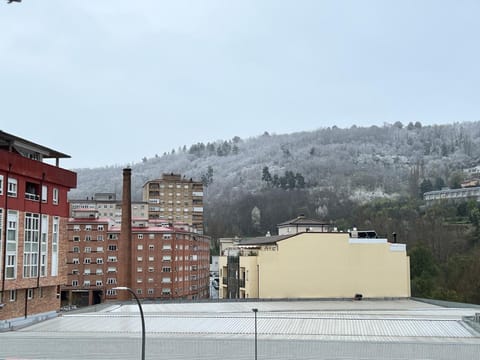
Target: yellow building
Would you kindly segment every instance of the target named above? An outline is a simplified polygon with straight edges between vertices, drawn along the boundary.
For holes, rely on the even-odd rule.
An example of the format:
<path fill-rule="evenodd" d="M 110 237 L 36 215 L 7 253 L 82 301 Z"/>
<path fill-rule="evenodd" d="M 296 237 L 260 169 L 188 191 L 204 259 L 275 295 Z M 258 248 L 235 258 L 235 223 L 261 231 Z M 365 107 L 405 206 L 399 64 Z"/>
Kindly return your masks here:
<path fill-rule="evenodd" d="M 390 243 L 384 238 L 378 238 L 373 230 L 368 232 L 354 231 L 347 233 L 337 232 L 334 228 L 323 226 L 301 227 L 299 223 L 313 220 L 300 217 L 282 225 L 282 235 L 245 239 L 221 239 L 221 255 L 219 260 L 220 276 L 219 298 L 260 298 L 264 299 L 287 298 L 351 298 L 355 297 L 378 298 L 410 298 L 410 267 L 405 244 Z"/>

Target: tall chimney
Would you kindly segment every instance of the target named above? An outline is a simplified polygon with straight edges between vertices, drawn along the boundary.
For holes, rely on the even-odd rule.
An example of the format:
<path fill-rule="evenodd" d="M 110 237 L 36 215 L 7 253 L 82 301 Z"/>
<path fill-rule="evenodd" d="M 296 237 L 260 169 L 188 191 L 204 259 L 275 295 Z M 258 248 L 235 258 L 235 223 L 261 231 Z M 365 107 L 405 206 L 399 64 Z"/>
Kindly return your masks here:
<path fill-rule="evenodd" d="M 122 209 L 121 229 L 119 241 L 119 260 L 117 285 L 132 288 L 134 283 L 132 279 L 132 256 L 134 256 L 134 252 L 132 238 L 132 225 L 131 202 L 131 169 L 126 167 L 123 171 Z M 122 300 L 127 300 L 131 299 L 131 294 L 127 291 L 117 291 L 117 299 Z"/>

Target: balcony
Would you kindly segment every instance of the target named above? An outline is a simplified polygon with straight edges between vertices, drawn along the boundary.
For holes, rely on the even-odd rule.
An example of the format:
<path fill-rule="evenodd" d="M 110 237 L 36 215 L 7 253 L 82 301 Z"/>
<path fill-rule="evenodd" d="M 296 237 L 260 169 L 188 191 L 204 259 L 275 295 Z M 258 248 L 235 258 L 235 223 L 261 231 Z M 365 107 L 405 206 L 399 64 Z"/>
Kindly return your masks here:
<path fill-rule="evenodd" d="M 40 195 L 36 194 L 37 193 L 32 193 L 26 192 L 25 195 L 25 199 L 35 201 L 39 201 L 40 199 Z"/>

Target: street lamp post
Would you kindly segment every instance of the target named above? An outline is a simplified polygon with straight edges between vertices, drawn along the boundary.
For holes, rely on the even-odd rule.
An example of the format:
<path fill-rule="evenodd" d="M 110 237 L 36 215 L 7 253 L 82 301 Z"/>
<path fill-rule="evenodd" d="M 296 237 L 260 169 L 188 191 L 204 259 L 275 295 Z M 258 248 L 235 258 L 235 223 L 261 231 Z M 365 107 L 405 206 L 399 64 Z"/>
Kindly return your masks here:
<path fill-rule="evenodd" d="M 140 312 L 142 324 L 142 347 L 141 360 L 145 360 L 145 323 L 143 310 L 139 299 L 133 290 L 127 287 L 116 287 L 111 290 L 125 290 L 132 294 L 136 301 Z"/>
<path fill-rule="evenodd" d="M 255 322 L 255 354 L 255 360 L 257 360 L 257 314 L 258 310 L 257 308 L 253 308 L 252 311 L 254 312 Z"/>

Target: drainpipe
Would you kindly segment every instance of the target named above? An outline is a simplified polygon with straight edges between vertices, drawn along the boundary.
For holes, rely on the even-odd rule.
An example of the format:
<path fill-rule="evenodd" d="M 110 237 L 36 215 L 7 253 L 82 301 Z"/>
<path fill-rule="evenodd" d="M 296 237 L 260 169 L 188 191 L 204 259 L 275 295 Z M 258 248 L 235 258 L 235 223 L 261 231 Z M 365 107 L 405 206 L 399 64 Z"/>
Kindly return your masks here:
<path fill-rule="evenodd" d="M 2 248 L 2 265 L 3 269 L 2 274 L 2 281 L 1 296 L 0 303 L 4 303 L 4 296 L 6 276 L 6 264 L 7 258 L 6 254 L 7 240 L 7 235 L 8 215 L 8 184 L 4 195 L 5 196 L 4 207 L 5 211 L 3 221 L 3 231 L 2 237 L 3 241 Z M 6 179 L 7 185 L 8 183 L 8 179 L 11 172 L 12 165 L 13 164 L 9 163 L 8 170 L 6 175 Z"/>
<path fill-rule="evenodd" d="M 259 268 L 259 264 L 257 264 L 257 298 L 260 299 L 260 277 Z M 257 260 L 258 262 L 258 257 Z"/>
<path fill-rule="evenodd" d="M 24 310 L 24 318 L 26 319 L 28 315 L 28 288 L 26 288 L 25 291 L 25 299 L 24 303 L 25 301 Z"/>

